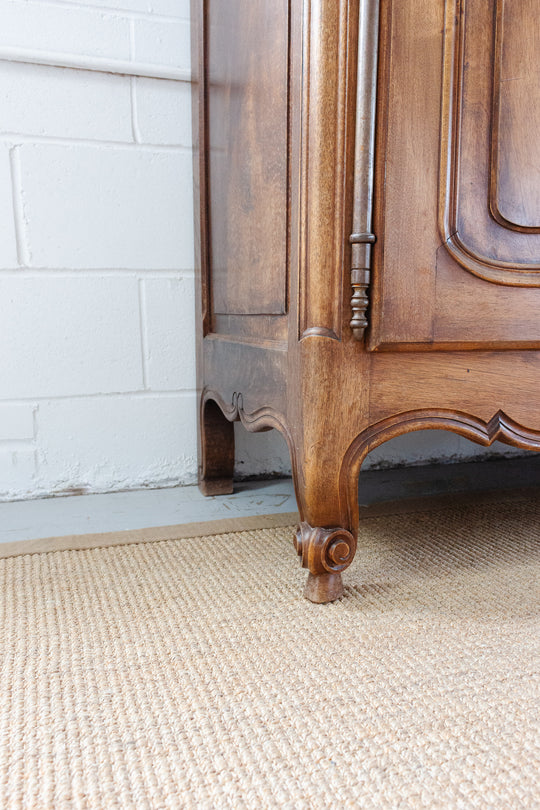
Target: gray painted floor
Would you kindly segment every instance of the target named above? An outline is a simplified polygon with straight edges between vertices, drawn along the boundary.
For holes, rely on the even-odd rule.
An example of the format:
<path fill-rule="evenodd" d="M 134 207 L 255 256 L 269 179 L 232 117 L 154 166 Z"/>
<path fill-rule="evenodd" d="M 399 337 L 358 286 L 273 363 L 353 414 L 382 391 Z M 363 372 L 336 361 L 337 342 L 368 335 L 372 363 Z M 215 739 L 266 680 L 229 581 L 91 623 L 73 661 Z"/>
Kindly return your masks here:
<path fill-rule="evenodd" d="M 47 537 L 149 528 L 233 517 L 296 511 L 292 482 L 289 478 L 269 481 L 237 482 L 234 495 L 204 498 L 195 486 L 153 490 L 141 490 L 99 495 L 77 496 L 5 503 L 0 503 L 0 542 L 36 539 Z M 412 467 L 380 471 L 361 472 L 359 490 L 360 504 L 366 506 L 374 503 L 455 492 L 500 490 L 540 485 L 540 456 L 423 467 Z"/>

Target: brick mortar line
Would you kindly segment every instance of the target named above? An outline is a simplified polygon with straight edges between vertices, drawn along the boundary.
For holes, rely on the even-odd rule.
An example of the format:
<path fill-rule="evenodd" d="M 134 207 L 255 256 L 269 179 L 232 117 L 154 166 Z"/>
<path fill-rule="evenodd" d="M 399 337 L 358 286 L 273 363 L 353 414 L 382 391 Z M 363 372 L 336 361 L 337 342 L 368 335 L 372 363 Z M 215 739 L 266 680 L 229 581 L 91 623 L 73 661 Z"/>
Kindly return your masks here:
<path fill-rule="evenodd" d="M 53 145 L 69 147 L 74 146 L 79 146 L 91 148 L 115 148 L 129 151 L 154 152 L 166 154 L 191 154 L 193 147 L 176 144 L 169 145 L 165 144 L 138 143 L 130 141 L 115 141 L 69 138 L 63 138 L 56 136 L 30 135 L 6 132 L 0 132 L 0 143 L 8 143 L 15 147 L 22 145 Z"/>
<path fill-rule="evenodd" d="M 12 146 L 9 150 L 9 156 L 13 212 L 17 260 L 21 266 L 28 265 L 31 261 L 31 253 L 28 246 L 27 233 L 27 224 L 25 220 L 21 173 L 20 163 L 17 146 Z"/>
<path fill-rule="evenodd" d="M 150 269 L 146 270 L 134 268 L 84 268 L 80 269 L 24 266 L 13 268 L 0 268 L 0 276 L 18 278 L 38 278 L 45 276 L 52 278 L 110 278 L 126 276 L 134 279 L 154 279 L 167 280 L 194 279 L 195 273 L 193 269 Z"/>
<path fill-rule="evenodd" d="M 77 394 L 26 397 L 0 398 L 0 405 L 7 404 L 37 404 L 52 401 L 84 401 L 92 399 L 109 399 L 113 398 L 120 399 L 170 399 L 179 398 L 186 399 L 197 395 L 196 389 L 180 389 L 163 391 L 147 390 L 103 393 Z"/>
<path fill-rule="evenodd" d="M 138 283 L 139 317 L 140 335 L 140 340 L 141 362 L 143 386 L 145 390 L 148 390 L 149 366 L 149 346 L 147 326 L 148 318 L 146 300 L 145 280 L 139 278 Z"/>
<path fill-rule="evenodd" d="M 156 12 L 148 12 L 126 9 L 114 6 L 105 6 L 95 5 L 90 2 L 77 2 L 77 0 L 48 0 L 47 5 L 62 8 L 88 10 L 105 14 L 114 17 L 123 17 L 129 19 L 138 19 L 150 22 L 189 22 L 189 18 L 184 16 L 178 16 Z M 26 0 L 33 5 L 44 5 L 43 0 Z"/>
<path fill-rule="evenodd" d="M 97 72 L 107 74 L 132 76 L 162 80 L 186 82 L 191 82 L 191 74 L 190 70 L 176 66 L 156 63 L 148 63 L 82 54 L 66 53 L 29 48 L 25 49 L 1 45 L 0 50 L 0 61 L 30 64 Z"/>

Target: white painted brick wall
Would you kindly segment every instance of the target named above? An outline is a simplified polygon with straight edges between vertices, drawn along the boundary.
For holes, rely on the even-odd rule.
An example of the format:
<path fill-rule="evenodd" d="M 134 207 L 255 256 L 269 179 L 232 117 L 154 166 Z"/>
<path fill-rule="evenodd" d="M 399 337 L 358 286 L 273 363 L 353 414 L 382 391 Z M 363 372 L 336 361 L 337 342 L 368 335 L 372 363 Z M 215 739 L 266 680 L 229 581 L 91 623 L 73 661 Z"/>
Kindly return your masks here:
<path fill-rule="evenodd" d="M 3 500 L 21 499 L 21 495 L 28 497 L 35 497 L 41 494 L 35 486 L 36 469 L 35 450 L 32 445 L 15 448 L 12 443 L 1 443 L 0 448 L 0 488 Z"/>
<path fill-rule="evenodd" d="M 36 409 L 31 403 L 15 403 L 5 402 L 0 404 L 0 441 L 5 442 L 23 442 L 28 441 L 32 442 L 34 438 L 34 416 Z"/>
<path fill-rule="evenodd" d="M 95 72 L 63 69 L 38 65 L 11 62 L 0 62 L 0 121 L 3 132 L 55 137 L 65 139 L 130 142 L 132 138 L 131 113 L 131 85 L 128 77 Z"/>
<path fill-rule="evenodd" d="M 36 429 L 38 437 L 37 460 L 37 476 L 42 490 L 36 494 L 46 494 L 53 483 L 56 492 L 71 492 L 75 490 L 100 491 L 192 482 L 195 476 L 196 436 L 194 428 L 196 417 L 195 396 L 190 392 L 164 395 L 157 393 L 46 400 L 39 403 L 36 415 Z"/>
<path fill-rule="evenodd" d="M 136 131 L 136 139 L 142 143 L 155 144 L 191 146 L 191 86 L 187 83 L 154 79 L 134 78 L 135 88 L 136 108 L 134 112 L 134 116 Z"/>
<path fill-rule="evenodd" d="M 20 164 L 21 203 L 24 210 L 22 229 L 28 265 L 35 267 L 85 269 L 127 268 L 141 270 L 164 270 L 191 269 L 193 265 L 193 225 L 186 216 L 191 204 L 192 162 L 189 152 L 128 147 L 72 144 L 27 143 L 14 148 L 14 158 Z"/>
<path fill-rule="evenodd" d="M 0 45 L 43 51 L 54 51 L 124 59 L 130 59 L 130 19 L 115 13 L 105 13 L 101 10 L 81 6 L 57 5 L 40 0 L 36 3 L 25 0 L 3 0 L 0 4 Z"/>
<path fill-rule="evenodd" d="M 183 68 L 189 71 L 190 67 L 190 30 L 188 21 L 169 22 L 151 22 L 141 19 L 136 19 L 133 24 L 134 40 L 134 60 L 146 63 L 156 63 Z"/>
<path fill-rule="evenodd" d="M 133 391 L 143 388 L 138 287 L 136 277 L 75 277 L 57 276 L 47 273 L 39 276 L 0 274 L 0 343 L 2 350 L 0 381 L 0 398 L 5 400 L 11 397 L 24 398 L 62 396 Z"/>
<path fill-rule="evenodd" d="M 193 350 L 194 320 L 194 290 L 193 277 L 170 279 L 147 278 L 140 281 L 146 385 L 152 390 L 184 391 L 193 390 L 195 377 L 195 354 Z"/>
<path fill-rule="evenodd" d="M 0 56 L 12 55 L 22 47 L 34 63 L 0 61 L 0 500 L 81 491 L 91 492 L 193 483 L 196 477 L 196 423 L 190 97 L 189 81 L 170 80 L 170 76 L 189 78 L 189 0 L 0 0 Z M 390 442 L 370 455 L 367 466 L 461 458 L 484 452 L 454 435 L 419 433 Z M 236 425 L 238 474 L 288 474 L 289 461 L 284 441 L 277 433 L 250 434 Z M 90 67 L 92 59 L 102 59 L 103 72 L 54 66 L 72 64 L 72 57 Z"/>
<path fill-rule="evenodd" d="M 0 500 L 81 490 L 98 491 L 194 482 L 196 475 L 196 427 L 190 82 L 145 77 L 146 63 L 189 70 L 189 0 L 61 0 L 1 0 L 0 5 L 0 54 L 29 58 L 36 63 L 0 60 L 0 465 Z M 57 67 L 71 60 L 104 58 L 103 71 Z M 117 60 L 131 61 L 133 76 L 118 74 Z"/>
<path fill-rule="evenodd" d="M 143 14 L 153 14 L 176 17 L 186 20 L 189 18 L 190 0 L 88 0 L 88 3 L 83 0 L 71 0 L 74 4 L 79 5 L 97 7 L 110 9 L 112 7 L 120 11 L 126 11 L 139 12 Z"/>

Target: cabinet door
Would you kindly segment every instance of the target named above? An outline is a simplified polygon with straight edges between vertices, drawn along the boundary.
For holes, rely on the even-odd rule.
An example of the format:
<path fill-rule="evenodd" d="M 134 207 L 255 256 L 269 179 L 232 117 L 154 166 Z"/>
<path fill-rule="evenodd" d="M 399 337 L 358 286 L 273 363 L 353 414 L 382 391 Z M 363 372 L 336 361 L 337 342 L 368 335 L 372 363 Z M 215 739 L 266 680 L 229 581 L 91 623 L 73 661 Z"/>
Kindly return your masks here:
<path fill-rule="evenodd" d="M 371 349 L 517 348 L 540 347 L 540 20 L 536 0 L 381 0 L 374 223 L 377 242 L 374 250 L 370 342 Z"/>

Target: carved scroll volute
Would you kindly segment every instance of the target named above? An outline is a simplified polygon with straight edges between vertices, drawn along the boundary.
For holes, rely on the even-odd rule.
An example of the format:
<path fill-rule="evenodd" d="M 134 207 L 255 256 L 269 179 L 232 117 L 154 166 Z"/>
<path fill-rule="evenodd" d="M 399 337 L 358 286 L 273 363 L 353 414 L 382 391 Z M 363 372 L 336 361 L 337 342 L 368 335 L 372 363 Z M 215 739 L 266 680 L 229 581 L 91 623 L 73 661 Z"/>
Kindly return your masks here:
<path fill-rule="evenodd" d="M 355 340 L 361 340 L 368 324 L 366 313 L 368 305 L 368 289 L 370 280 L 371 246 L 376 240 L 371 232 L 372 224 L 375 138 L 376 92 L 378 51 L 379 11 L 379 0 L 360 0 L 358 47 L 356 126 L 354 180 L 353 232 L 349 240 L 352 245 L 351 268 L 351 284 L 354 292 L 351 300 L 352 316 L 350 324 Z"/>
<path fill-rule="evenodd" d="M 307 522 L 302 522 L 298 528 L 294 541 L 295 548 L 302 561 L 302 566 L 315 575 L 339 573 L 349 566 L 353 559 L 356 551 L 356 541 L 354 536 L 348 531 L 342 528 L 327 529 L 316 527 L 311 527 Z"/>

